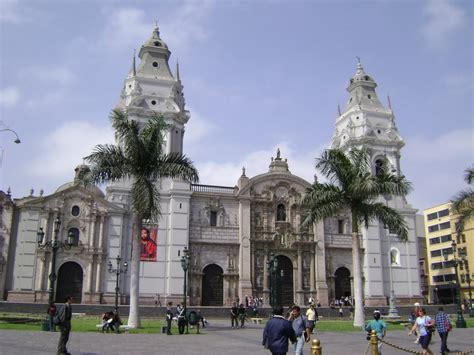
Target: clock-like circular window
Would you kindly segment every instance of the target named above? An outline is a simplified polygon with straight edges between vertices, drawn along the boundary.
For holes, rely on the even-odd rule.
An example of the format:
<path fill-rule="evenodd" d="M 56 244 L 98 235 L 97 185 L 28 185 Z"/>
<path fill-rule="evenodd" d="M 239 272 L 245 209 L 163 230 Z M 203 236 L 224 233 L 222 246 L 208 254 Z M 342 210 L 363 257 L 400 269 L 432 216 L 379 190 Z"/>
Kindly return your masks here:
<path fill-rule="evenodd" d="M 156 61 L 152 63 L 153 67 L 158 68 L 159 66 L 158 61 L 157 63 Z"/>
<path fill-rule="evenodd" d="M 72 207 L 71 212 L 72 216 L 79 216 L 80 212 L 80 210 L 79 206 L 76 205 Z"/>

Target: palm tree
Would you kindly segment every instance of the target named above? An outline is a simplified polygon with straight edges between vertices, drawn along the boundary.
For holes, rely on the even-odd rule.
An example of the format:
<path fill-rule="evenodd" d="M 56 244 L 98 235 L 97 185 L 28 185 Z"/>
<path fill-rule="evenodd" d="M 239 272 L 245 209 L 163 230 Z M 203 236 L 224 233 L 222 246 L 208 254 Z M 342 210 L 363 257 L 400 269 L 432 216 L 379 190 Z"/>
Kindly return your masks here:
<path fill-rule="evenodd" d="M 362 326 L 364 322 L 362 284 L 362 274 L 360 256 L 360 224 L 364 222 L 366 229 L 371 220 L 379 219 L 402 240 L 407 240 L 408 236 L 407 224 L 402 216 L 395 210 L 389 207 L 384 203 L 377 201 L 381 195 L 395 195 L 402 196 L 407 194 L 411 188 L 411 184 L 402 176 L 397 176 L 382 171 L 376 175 L 372 174 L 370 158 L 366 148 L 354 149 L 346 153 L 339 149 L 326 150 L 317 161 L 316 167 L 330 181 L 326 183 L 320 183 L 316 181 L 306 192 L 303 203 L 308 209 L 308 214 L 303 222 L 303 226 L 308 226 L 320 220 L 342 213 L 350 212 L 352 222 L 352 235 L 353 265 L 355 309 L 354 318 L 354 326 Z"/>
<path fill-rule="evenodd" d="M 467 188 L 457 193 L 458 194 L 451 200 L 452 204 L 451 208 L 453 212 L 459 216 L 459 221 L 458 219 L 456 230 L 459 235 L 462 232 L 465 222 L 469 219 L 474 216 L 474 192 L 471 188 Z M 474 168 L 467 168 L 465 171 L 464 181 L 465 180 L 467 184 L 472 184 L 474 181 Z"/>
<path fill-rule="evenodd" d="M 114 182 L 126 180 L 131 182 L 131 206 L 134 213 L 132 252 L 130 290 L 130 311 L 128 325 L 133 328 L 140 327 L 140 323 L 138 303 L 139 296 L 140 232 L 143 220 L 157 222 L 160 216 L 160 197 L 156 182 L 161 178 L 177 178 L 192 182 L 198 182 L 198 173 L 190 160 L 182 154 L 176 153 L 165 154 L 164 150 L 164 135 L 168 128 L 162 116 L 154 115 L 143 125 L 128 117 L 126 113 L 120 110 L 114 110 L 110 116 L 112 125 L 115 130 L 117 145 L 97 145 L 91 154 L 84 159 L 92 165 L 91 174 L 91 180 L 96 183 Z"/>

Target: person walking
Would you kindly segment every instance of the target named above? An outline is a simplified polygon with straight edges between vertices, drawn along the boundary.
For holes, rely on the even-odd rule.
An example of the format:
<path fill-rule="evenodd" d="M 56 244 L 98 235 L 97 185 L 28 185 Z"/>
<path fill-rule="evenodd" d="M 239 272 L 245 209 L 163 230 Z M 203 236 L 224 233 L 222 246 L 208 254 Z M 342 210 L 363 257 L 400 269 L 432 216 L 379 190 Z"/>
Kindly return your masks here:
<path fill-rule="evenodd" d="M 307 320 L 305 316 L 301 315 L 301 310 L 299 306 L 295 305 L 292 308 L 290 315 L 288 319 L 292 324 L 293 329 L 295 333 L 297 340 L 295 344 L 295 355 L 303 355 L 304 342 L 310 342 L 310 328 Z"/>
<path fill-rule="evenodd" d="M 237 327 L 238 329 L 238 312 L 239 310 L 236 303 L 234 301 L 230 310 L 231 324 L 231 328 L 234 328 L 234 324 L 236 329 Z"/>
<path fill-rule="evenodd" d="M 431 317 L 427 316 L 425 308 L 420 308 L 420 316 L 418 316 L 411 330 L 409 331 L 408 335 L 411 336 L 415 330 L 418 330 L 419 338 L 419 343 L 423 349 L 422 354 L 434 354 L 429 348 L 429 344 L 431 339 L 431 334 L 429 329 L 434 326 L 434 321 Z"/>
<path fill-rule="evenodd" d="M 171 331 L 173 315 L 172 308 L 172 302 L 168 302 L 167 305 L 166 315 L 167 329 L 167 335 L 172 335 Z"/>
<path fill-rule="evenodd" d="M 452 328 L 452 325 L 447 315 L 444 311 L 443 307 L 439 307 L 438 312 L 435 316 L 435 325 L 439 335 L 441 339 L 441 344 L 440 351 L 442 355 L 443 355 L 447 352 L 451 352 L 450 351 L 447 346 L 447 340 L 449 332 Z"/>
<path fill-rule="evenodd" d="M 295 343 L 297 339 L 291 323 L 283 317 L 284 310 L 282 306 L 276 306 L 273 311 L 273 318 L 266 323 L 263 333 L 262 345 L 274 355 L 283 355 L 288 353 L 288 341 Z"/>
<path fill-rule="evenodd" d="M 421 307 L 420 303 L 416 302 L 414 305 L 414 320 L 413 318 L 414 323 L 413 324 L 417 323 L 416 322 L 416 319 L 420 316 L 421 312 L 420 314 Z M 415 334 L 417 338 L 416 339 L 414 342 L 415 343 L 419 343 L 419 337 L 420 337 L 418 329 L 415 329 Z"/>
<path fill-rule="evenodd" d="M 313 331 L 313 330 L 315 326 L 317 317 L 317 312 L 314 307 L 314 305 L 312 302 L 309 306 L 309 307 L 306 312 L 306 318 L 307 316 L 309 330 L 312 335 Z"/>
<path fill-rule="evenodd" d="M 54 319 L 55 316 L 57 311 L 57 308 L 54 302 L 50 302 L 48 306 L 47 312 L 48 316 L 49 326 L 49 331 L 51 332 L 55 332 L 55 328 Z"/>
<path fill-rule="evenodd" d="M 240 323 L 240 327 L 243 328 L 244 328 L 245 324 L 246 314 L 246 309 L 244 305 L 245 304 L 240 304 L 238 311 L 238 315 Z"/>
<path fill-rule="evenodd" d="M 59 308 L 59 310 L 55 318 L 55 322 L 60 328 L 60 336 L 58 344 L 57 355 L 68 355 L 70 354 L 67 349 L 67 342 L 68 342 L 71 329 L 72 309 L 71 305 L 73 298 L 72 296 L 67 296 L 65 300 L 65 305 Z"/>
<path fill-rule="evenodd" d="M 380 319 L 381 315 L 380 311 L 376 310 L 375 310 L 373 314 L 374 319 L 369 321 L 365 327 L 365 330 L 370 334 L 372 330 L 376 331 L 377 336 L 379 340 L 383 339 L 386 333 L 387 326 L 384 320 Z M 378 354 L 380 355 L 382 354 L 381 349 L 383 343 L 379 341 L 378 344 Z"/>

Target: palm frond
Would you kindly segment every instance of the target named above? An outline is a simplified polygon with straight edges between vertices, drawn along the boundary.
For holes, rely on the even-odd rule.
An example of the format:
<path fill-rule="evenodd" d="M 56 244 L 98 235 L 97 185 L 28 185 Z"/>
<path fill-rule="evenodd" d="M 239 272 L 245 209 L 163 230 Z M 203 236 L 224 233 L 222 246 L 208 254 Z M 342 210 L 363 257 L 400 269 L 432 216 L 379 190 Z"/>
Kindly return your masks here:
<path fill-rule="evenodd" d="M 339 149 L 332 149 L 324 151 L 321 157 L 316 159 L 316 168 L 320 170 L 322 174 L 328 178 L 333 184 L 337 184 L 341 186 L 346 187 L 351 179 L 350 178 L 352 170 L 351 163 L 350 161 L 343 151 Z"/>
<path fill-rule="evenodd" d="M 180 178 L 186 181 L 193 182 L 198 182 L 199 178 L 198 173 L 191 160 L 185 156 L 181 154 L 177 153 L 171 153 L 160 156 L 158 160 L 158 164 L 160 167 L 159 171 L 156 171 L 156 177 Z"/>
<path fill-rule="evenodd" d="M 160 205 L 159 203 L 160 199 L 159 192 L 155 184 L 155 182 L 143 177 L 136 177 L 135 175 L 131 192 L 132 198 L 132 202 L 133 210 L 144 219 L 149 219 L 155 221 L 157 217 L 160 213 Z"/>
<path fill-rule="evenodd" d="M 466 221 L 474 217 L 474 191 L 470 188 L 461 191 L 453 198 L 451 208 L 454 214 L 457 214 L 459 218 L 458 222 L 459 230 L 462 230 Z"/>
<path fill-rule="evenodd" d="M 308 209 L 308 211 L 303 221 L 302 225 L 305 229 L 310 224 L 322 219 L 332 216 L 342 210 L 347 206 L 344 195 L 341 189 L 337 186 L 325 183 L 323 184 L 315 183 L 309 188 L 308 188 L 302 202 L 303 206 Z"/>
<path fill-rule="evenodd" d="M 84 158 L 87 162 L 91 164 L 91 168 L 90 179 L 92 182 L 101 183 L 109 181 L 116 181 L 128 176 L 129 172 L 127 169 L 128 167 L 128 163 L 123 151 L 120 147 L 107 144 L 105 145 L 97 145 L 89 156 Z"/>
<path fill-rule="evenodd" d="M 472 184 L 474 180 L 474 168 L 468 168 L 465 170 L 465 174 L 464 179 L 468 184 Z"/>
<path fill-rule="evenodd" d="M 394 209 L 380 202 L 368 204 L 363 203 L 359 205 L 359 210 L 357 213 L 359 218 L 364 221 L 367 228 L 370 220 L 378 219 L 384 223 L 389 229 L 397 234 L 399 239 L 404 241 L 408 240 L 408 227 L 406 222 L 403 216 L 398 212 Z"/>

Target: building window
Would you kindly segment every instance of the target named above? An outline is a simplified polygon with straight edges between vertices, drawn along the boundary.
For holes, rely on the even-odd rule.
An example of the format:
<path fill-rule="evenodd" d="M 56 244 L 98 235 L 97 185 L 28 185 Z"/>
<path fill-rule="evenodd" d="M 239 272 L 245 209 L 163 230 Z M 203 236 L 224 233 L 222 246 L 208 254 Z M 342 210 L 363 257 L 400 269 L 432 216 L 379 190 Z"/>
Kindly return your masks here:
<path fill-rule="evenodd" d="M 152 63 L 153 67 L 158 68 L 159 65 L 158 62 L 156 62 L 156 61 Z"/>
<path fill-rule="evenodd" d="M 343 219 L 339 219 L 338 222 L 338 234 L 344 234 L 344 221 Z"/>
<path fill-rule="evenodd" d="M 73 243 L 71 244 L 74 246 L 78 246 L 79 244 L 79 237 L 80 233 L 78 228 L 70 228 L 68 231 L 68 236 L 71 235 L 72 235 L 73 238 L 72 239 Z"/>
<path fill-rule="evenodd" d="M 429 221 L 437 218 L 437 213 L 435 212 L 436 213 L 431 213 L 427 215 L 427 220 Z"/>
<path fill-rule="evenodd" d="M 462 240 L 460 241 L 463 243 L 467 242 L 466 241 L 465 234 L 462 234 L 461 237 Z"/>
<path fill-rule="evenodd" d="M 452 281 L 456 280 L 456 275 L 454 274 L 447 274 L 449 275 L 444 275 L 444 281 Z"/>
<path fill-rule="evenodd" d="M 429 241 L 431 245 L 438 244 L 440 243 L 440 238 L 438 237 L 433 237 L 435 238 L 430 238 Z"/>
<path fill-rule="evenodd" d="M 441 250 L 435 250 L 430 252 L 431 257 L 437 257 L 441 256 Z"/>
<path fill-rule="evenodd" d="M 428 229 L 429 233 L 435 232 L 439 230 L 439 225 L 432 225 L 434 226 L 429 226 Z"/>
<path fill-rule="evenodd" d="M 383 160 L 381 159 L 377 159 L 375 162 L 375 175 L 378 176 L 383 175 L 385 171 L 385 165 Z"/>
<path fill-rule="evenodd" d="M 76 205 L 72 207 L 71 211 L 71 215 L 76 217 L 79 216 L 80 212 L 80 210 L 79 206 Z"/>
<path fill-rule="evenodd" d="M 210 214 L 210 226 L 216 226 L 217 224 L 217 212 L 215 211 L 211 211 Z"/>
<path fill-rule="evenodd" d="M 439 229 L 441 230 L 450 228 L 451 227 L 450 222 L 446 222 L 442 223 L 439 225 Z"/>
<path fill-rule="evenodd" d="M 284 204 L 279 204 L 277 207 L 277 221 L 286 221 L 286 209 Z"/>
<path fill-rule="evenodd" d="M 433 282 L 443 282 L 444 280 L 444 279 L 443 275 L 436 275 L 438 276 L 433 276 Z"/>
<path fill-rule="evenodd" d="M 438 218 L 445 217 L 443 216 L 448 216 L 449 214 L 449 210 L 447 209 L 443 210 L 438 212 Z"/>
<path fill-rule="evenodd" d="M 435 270 L 438 269 L 442 269 L 443 267 L 443 262 L 435 262 L 437 263 L 432 263 L 431 265 L 431 269 Z"/>
<path fill-rule="evenodd" d="M 400 253 L 398 249 L 394 248 L 393 247 L 390 251 L 390 259 L 391 265 L 399 266 L 400 264 Z"/>
<path fill-rule="evenodd" d="M 447 242 L 452 240 L 451 235 L 444 235 L 439 238 L 441 238 L 441 242 Z"/>

